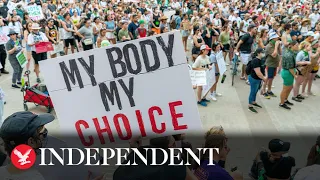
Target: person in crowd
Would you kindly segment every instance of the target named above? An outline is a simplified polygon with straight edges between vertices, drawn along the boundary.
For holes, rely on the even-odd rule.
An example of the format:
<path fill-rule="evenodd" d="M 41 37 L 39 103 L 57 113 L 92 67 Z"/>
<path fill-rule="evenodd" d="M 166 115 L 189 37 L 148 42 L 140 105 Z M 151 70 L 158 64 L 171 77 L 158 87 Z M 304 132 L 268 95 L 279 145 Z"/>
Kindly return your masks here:
<path fill-rule="evenodd" d="M 50 114 L 42 114 L 38 115 L 28 111 L 24 111 L 22 112 L 17 112 L 11 115 L 5 119 L 0 129 L 0 138 L 2 138 L 6 152 L 6 154 L 11 154 L 16 146 L 24 144 L 29 146 L 34 149 L 36 153 L 40 153 L 40 148 L 42 148 L 46 145 L 48 136 L 48 131 L 45 127 L 45 125 L 53 121 L 56 118 Z M 10 163 L 5 166 L 0 166 L 0 172 L 2 177 L 9 177 L 15 179 L 20 179 L 22 176 L 24 180 L 25 179 L 44 180 L 44 178 L 39 171 L 34 168 L 30 168 L 27 170 L 22 170 L 17 168 L 12 164 Z"/>
<path fill-rule="evenodd" d="M 74 53 L 75 45 L 74 33 L 77 31 L 77 28 L 73 23 L 71 19 L 71 17 L 69 13 L 67 13 L 63 15 L 64 20 L 61 21 L 62 26 L 64 29 L 64 52 L 66 56 L 68 53 L 68 49 L 70 45 L 71 47 L 71 52 Z"/>
<path fill-rule="evenodd" d="M 20 39 L 22 34 L 22 26 L 20 22 L 18 20 L 18 16 L 13 16 L 11 19 L 11 23 L 10 21 L 8 25 L 9 29 L 13 29 L 18 35 L 18 39 Z"/>
<path fill-rule="evenodd" d="M 158 8 L 153 8 L 153 13 L 151 21 L 152 26 L 150 27 L 152 27 L 152 31 L 153 31 L 158 34 L 160 34 L 160 12 Z"/>
<path fill-rule="evenodd" d="M 102 47 L 106 47 L 111 45 L 111 44 L 107 37 L 106 38 L 107 29 L 103 28 L 100 30 L 100 33 L 97 39 L 97 41 L 96 45 L 98 48 Z"/>
<path fill-rule="evenodd" d="M 192 55 L 194 61 L 199 55 L 200 51 L 200 47 L 205 44 L 204 39 L 203 41 L 201 30 L 199 26 L 195 26 L 193 29 L 194 34 L 193 37 L 193 42 L 194 44 L 192 50 Z"/>
<path fill-rule="evenodd" d="M 228 25 L 226 25 L 222 27 L 222 30 L 219 37 L 220 46 L 221 46 L 223 53 L 224 60 L 226 61 L 227 57 L 228 52 L 229 54 L 230 46 L 230 29 Z M 228 65 L 230 64 L 226 63 L 227 66 L 230 66 Z"/>
<path fill-rule="evenodd" d="M 4 44 L 0 44 L 0 61 L 1 65 L 0 72 L 0 77 L 2 73 L 3 74 L 9 74 L 9 73 L 5 68 L 6 60 L 7 56 L 7 52 L 6 51 L 5 46 Z M 5 25 L 3 17 L 0 16 L 0 27 L 6 26 Z"/>
<path fill-rule="evenodd" d="M 22 52 L 22 46 L 17 36 L 18 36 L 18 32 L 17 34 L 12 28 L 9 32 L 8 37 L 9 35 L 10 39 L 6 44 L 6 48 L 8 52 L 9 56 L 9 61 L 13 69 L 12 80 L 12 87 L 15 88 L 20 88 L 21 82 L 22 73 L 22 69 L 16 56 L 21 50 Z"/>
<path fill-rule="evenodd" d="M 101 22 L 100 21 L 100 17 L 95 17 L 93 20 L 93 33 L 94 37 L 93 41 L 94 45 L 97 41 L 97 39 L 101 29 L 102 29 L 103 26 Z"/>
<path fill-rule="evenodd" d="M 121 28 L 118 33 L 118 37 L 121 42 L 123 42 L 131 40 L 130 35 L 129 37 L 128 26 L 128 22 L 125 21 L 121 23 L 121 25 L 122 23 Z"/>
<path fill-rule="evenodd" d="M 2 88 L 0 86 L 0 128 L 3 122 L 4 110 L 5 98 L 5 94 Z M 1 142 L 1 137 L 0 140 Z M 0 165 L 1 167 L 1 163 Z"/>
<path fill-rule="evenodd" d="M 292 25 L 292 29 L 290 33 L 290 34 L 292 38 L 292 40 L 295 40 L 299 42 L 302 42 L 303 38 L 303 37 L 299 29 L 299 24 L 297 22 L 293 22 Z"/>
<path fill-rule="evenodd" d="M 213 38 L 215 31 L 213 28 L 213 24 L 211 22 L 207 22 L 206 26 L 203 32 L 202 33 L 202 37 L 204 41 L 205 44 L 210 47 L 211 46 L 213 42 Z M 210 56 L 211 52 L 210 53 L 209 51 L 208 56 Z"/>
<path fill-rule="evenodd" d="M 292 100 L 299 102 L 300 102 L 306 98 L 299 94 L 300 86 L 302 85 L 306 78 L 306 74 L 308 69 L 308 65 L 311 65 L 310 58 L 310 54 L 312 54 L 312 52 L 311 45 L 310 45 L 306 42 L 302 42 L 301 44 L 300 42 L 299 48 L 300 50 L 296 57 L 296 68 L 298 72 L 296 73 L 298 73 L 294 86 L 293 91 L 293 95 Z"/>
<path fill-rule="evenodd" d="M 94 45 L 93 38 L 93 27 L 91 23 L 91 20 L 87 18 L 87 19 L 84 20 L 84 26 L 81 27 L 77 32 L 77 34 L 81 39 L 83 50 L 86 51 L 92 49 L 93 49 L 93 43 Z"/>
<path fill-rule="evenodd" d="M 277 69 L 279 66 L 281 55 L 281 42 L 277 33 L 273 32 L 274 33 L 269 34 L 269 42 L 267 46 L 266 47 L 266 59 L 267 77 L 268 78 L 266 82 L 263 86 L 263 89 L 266 89 L 267 86 L 267 92 L 263 95 L 267 98 L 269 96 L 274 97 L 278 97 L 271 91 L 273 80 L 277 73 Z"/>
<path fill-rule="evenodd" d="M 224 159 L 228 154 L 228 150 L 226 144 L 227 144 L 227 140 L 225 136 L 223 135 L 213 134 L 207 133 L 205 139 L 205 143 L 204 148 L 219 148 L 219 154 L 215 149 L 213 155 L 213 160 L 214 166 L 208 166 L 210 155 L 209 153 L 205 153 L 204 155 L 200 156 L 200 165 L 195 166 L 194 171 L 195 176 L 199 179 L 203 179 L 208 180 L 215 179 L 234 180 L 243 179 L 243 175 L 239 172 L 234 172 L 230 174 L 222 167 L 219 164 L 220 159 Z"/>
<path fill-rule="evenodd" d="M 249 81 L 245 72 L 246 68 L 246 66 L 248 63 L 249 62 L 252 50 L 252 46 L 254 42 L 254 36 L 256 35 L 257 29 L 255 25 L 251 25 L 247 28 L 248 32 L 248 33 L 244 35 L 242 35 L 235 49 L 235 53 L 239 52 L 240 49 L 240 58 L 242 62 L 242 69 L 241 80 L 247 80 L 246 83 L 249 84 Z"/>
<path fill-rule="evenodd" d="M 284 48 L 287 48 L 289 44 L 289 43 L 293 41 L 291 35 L 290 36 L 291 28 L 292 30 L 291 24 L 285 24 L 284 28 L 284 32 L 281 37 L 281 41 L 283 46 L 282 51 L 284 51 Z"/>
<path fill-rule="evenodd" d="M 320 136 L 318 136 L 316 142 L 311 148 L 307 158 L 307 166 L 311 166 L 315 164 L 316 164 L 320 165 Z"/>
<path fill-rule="evenodd" d="M 32 22 L 27 22 L 26 25 L 26 29 L 24 31 L 24 37 L 27 37 L 25 38 L 24 38 L 26 46 L 26 56 L 28 63 L 27 61 L 26 67 L 26 71 L 28 71 L 30 67 L 31 57 L 32 59 L 32 53 L 31 46 L 28 45 L 28 36 L 32 31 Z"/>
<path fill-rule="evenodd" d="M 168 17 L 164 15 L 162 16 L 161 16 L 159 20 L 160 20 L 160 24 L 159 27 L 160 29 L 164 27 L 167 27 L 167 23 Z"/>
<path fill-rule="evenodd" d="M 290 179 L 291 175 L 292 168 L 296 166 L 296 164 L 295 159 L 291 156 L 287 156 L 288 153 L 290 149 L 290 142 L 285 142 L 279 139 L 271 139 L 273 140 L 269 141 L 268 147 L 269 151 L 265 150 L 261 151 L 256 155 L 253 166 L 252 167 L 250 172 L 250 176 L 255 179 L 275 179 L 279 180 Z"/>
<path fill-rule="evenodd" d="M 28 35 L 28 39 L 27 41 L 29 46 L 31 46 L 32 56 L 34 60 L 34 66 L 35 70 L 34 70 L 36 74 L 38 83 L 41 83 L 41 80 L 39 74 L 40 73 L 39 68 L 39 61 L 48 59 L 47 58 L 47 53 L 45 52 L 40 53 L 36 53 L 36 46 L 34 46 L 40 42 L 48 41 L 48 39 L 45 34 L 39 31 L 41 27 L 37 23 L 33 23 L 31 28 L 33 32 Z"/>
<path fill-rule="evenodd" d="M 116 44 L 116 38 L 114 33 L 116 29 L 116 25 L 114 19 L 113 21 L 112 15 L 108 14 L 105 17 L 105 22 L 107 33 L 106 35 L 108 40 L 113 44 Z"/>
<path fill-rule="evenodd" d="M 145 28 L 145 24 L 144 20 L 140 20 L 139 22 L 139 26 L 136 30 L 135 33 L 137 38 L 142 38 L 147 37 L 147 29 Z"/>
<path fill-rule="evenodd" d="M 192 69 L 195 70 L 207 70 L 212 68 L 209 58 L 208 54 L 211 49 L 211 48 L 206 45 L 201 45 L 200 50 L 200 54 L 197 58 L 192 66 Z M 202 97 L 202 93 L 203 87 L 201 86 L 197 86 L 197 94 L 198 104 L 205 107 L 207 106 L 207 102 L 209 102 L 210 101 Z"/>
<path fill-rule="evenodd" d="M 55 19 L 52 18 L 48 19 L 46 28 L 45 29 L 46 35 L 49 40 L 54 46 L 54 47 L 58 45 L 60 41 L 59 40 L 59 34 L 58 29 L 54 24 L 54 20 Z M 57 57 L 57 52 L 55 51 L 51 51 L 50 53 L 49 51 L 51 58 L 53 58 Z"/>
<path fill-rule="evenodd" d="M 216 80 L 214 84 L 210 90 L 210 96 L 213 101 L 217 101 L 217 98 L 215 97 L 219 97 L 223 95 L 221 94 L 216 92 L 217 86 L 219 81 L 220 73 L 219 67 L 218 64 L 217 58 L 223 58 L 221 48 L 219 43 L 214 43 L 212 46 L 212 52 L 210 56 L 210 61 L 212 65 L 215 69 L 215 78 Z"/>
<path fill-rule="evenodd" d="M 187 43 L 191 28 L 191 23 L 189 22 L 189 18 L 188 14 L 184 14 L 183 17 L 181 24 L 181 30 L 183 45 L 184 45 L 184 49 L 186 52 L 189 51 L 187 47 Z"/>
<path fill-rule="evenodd" d="M 249 74 L 248 79 L 249 77 L 250 87 L 249 101 L 248 110 L 253 113 L 258 113 L 258 111 L 254 108 L 262 108 L 262 106 L 256 103 L 256 95 L 258 91 L 261 86 L 261 81 L 267 82 L 267 78 L 265 76 L 265 70 L 263 67 L 262 63 L 262 59 L 264 56 L 264 50 L 260 48 L 259 48 L 254 52 L 253 57 L 252 61 L 251 59 L 250 65 L 248 68 Z"/>
<path fill-rule="evenodd" d="M 291 41 L 288 45 L 284 50 L 282 54 L 282 65 L 281 76 L 283 80 L 283 88 L 280 95 L 280 102 L 279 106 L 285 109 L 289 110 L 291 109 L 288 105 L 292 106 L 294 104 L 289 101 L 288 100 L 289 95 L 293 88 L 294 80 L 297 77 L 295 68 L 296 66 L 296 56 L 295 51 L 296 53 L 299 49 L 299 43 L 296 41 Z"/>
<path fill-rule="evenodd" d="M 132 40 L 137 39 L 136 32 L 137 29 L 139 28 L 138 17 L 137 15 L 133 15 L 132 17 L 132 21 L 129 25 L 128 28 L 128 32 L 131 39 Z"/>

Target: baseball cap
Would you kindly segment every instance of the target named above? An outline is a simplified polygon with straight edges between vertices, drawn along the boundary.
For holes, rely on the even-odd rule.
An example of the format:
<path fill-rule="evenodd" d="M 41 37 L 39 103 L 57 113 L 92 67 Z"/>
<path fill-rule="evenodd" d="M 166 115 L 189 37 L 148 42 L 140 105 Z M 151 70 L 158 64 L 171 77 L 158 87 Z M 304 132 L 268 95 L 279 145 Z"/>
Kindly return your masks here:
<path fill-rule="evenodd" d="M 254 24 L 250 24 L 248 28 L 248 30 L 252 30 L 251 29 L 256 27 L 256 25 Z"/>
<path fill-rule="evenodd" d="M 211 50 L 211 48 L 207 45 L 202 45 L 200 48 L 200 50 Z"/>
<path fill-rule="evenodd" d="M 275 32 L 271 32 L 269 35 L 269 40 L 276 39 L 274 38 L 279 38 L 279 35 Z"/>
<path fill-rule="evenodd" d="M 290 147 L 290 143 L 289 142 L 285 142 L 279 139 L 272 139 L 269 143 L 269 150 L 274 153 L 277 152 L 285 152 L 289 151 Z"/>
<path fill-rule="evenodd" d="M 314 36 L 314 32 L 313 31 L 309 31 L 306 36 Z"/>
<path fill-rule="evenodd" d="M 20 111 L 22 112 L 17 112 L 11 115 L 5 119 L 0 129 L 0 137 L 4 139 L 11 139 L 13 140 L 18 139 L 23 137 L 26 138 L 33 136 L 38 128 L 53 121 L 55 118 L 52 114 L 48 114 L 48 113 L 38 115 L 28 111 Z"/>
<path fill-rule="evenodd" d="M 312 40 L 311 46 L 313 46 L 317 44 L 318 42 L 318 40 L 314 40 L 313 42 Z"/>

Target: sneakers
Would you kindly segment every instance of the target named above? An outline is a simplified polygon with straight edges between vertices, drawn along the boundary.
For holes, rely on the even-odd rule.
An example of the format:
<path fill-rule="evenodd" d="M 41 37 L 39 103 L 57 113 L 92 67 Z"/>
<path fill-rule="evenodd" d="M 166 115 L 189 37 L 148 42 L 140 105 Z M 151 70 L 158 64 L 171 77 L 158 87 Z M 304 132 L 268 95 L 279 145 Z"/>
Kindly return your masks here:
<path fill-rule="evenodd" d="M 308 98 L 308 94 L 306 93 L 302 93 L 302 95 L 301 96 L 305 98 Z"/>
<path fill-rule="evenodd" d="M 304 100 L 305 98 L 300 94 L 296 97 L 299 99 Z"/>
<path fill-rule="evenodd" d="M 22 85 L 22 83 L 21 82 L 17 82 L 18 85 Z"/>
<path fill-rule="evenodd" d="M 302 100 L 297 97 L 292 97 L 292 101 L 293 100 L 297 102 L 302 102 Z"/>
<path fill-rule="evenodd" d="M 200 100 L 206 102 L 210 102 L 210 100 L 208 100 L 204 98 L 205 99 Z"/>
<path fill-rule="evenodd" d="M 12 84 L 12 88 L 21 88 L 16 84 Z"/>
<path fill-rule="evenodd" d="M 5 70 L 2 70 L 1 73 L 4 74 L 9 74 L 9 72 Z"/>
<path fill-rule="evenodd" d="M 244 76 L 239 78 L 241 79 L 239 80 L 246 80 L 246 77 Z"/>
<path fill-rule="evenodd" d="M 210 94 L 210 98 L 214 101 L 217 101 L 216 96 L 216 95 L 217 94 L 214 93 Z"/>
<path fill-rule="evenodd" d="M 201 100 L 200 102 L 198 101 L 197 103 L 202 106 L 206 107 L 207 105 L 205 101 Z"/>
<path fill-rule="evenodd" d="M 290 102 L 287 100 L 286 99 L 285 104 L 292 106 L 294 105 L 294 104 Z"/>
<path fill-rule="evenodd" d="M 266 93 L 268 94 L 268 95 L 272 97 L 278 97 L 271 91 Z"/>
<path fill-rule="evenodd" d="M 253 113 L 257 113 L 259 112 L 255 110 L 254 107 L 249 107 L 248 110 Z"/>
<path fill-rule="evenodd" d="M 219 97 L 223 96 L 222 95 L 222 94 L 216 92 L 215 95 Z"/>
<path fill-rule="evenodd" d="M 249 80 L 246 80 L 246 84 L 249 85 L 250 85 L 250 84 Z"/>
<path fill-rule="evenodd" d="M 282 104 L 279 104 L 279 107 L 281 107 L 287 110 L 291 110 L 292 109 L 288 106 L 287 105 L 286 103 Z"/>
<path fill-rule="evenodd" d="M 268 93 L 264 93 L 263 95 L 265 99 L 270 99 L 271 98 Z"/>
<path fill-rule="evenodd" d="M 226 66 L 229 66 L 231 64 L 226 63 Z"/>
<path fill-rule="evenodd" d="M 41 81 L 39 77 L 37 79 L 37 83 L 41 83 Z"/>
<path fill-rule="evenodd" d="M 255 104 L 251 104 L 254 106 L 260 108 L 261 108 L 263 107 L 258 104 L 256 102 Z"/>
<path fill-rule="evenodd" d="M 315 96 L 317 95 L 312 92 L 308 92 L 308 95 Z"/>

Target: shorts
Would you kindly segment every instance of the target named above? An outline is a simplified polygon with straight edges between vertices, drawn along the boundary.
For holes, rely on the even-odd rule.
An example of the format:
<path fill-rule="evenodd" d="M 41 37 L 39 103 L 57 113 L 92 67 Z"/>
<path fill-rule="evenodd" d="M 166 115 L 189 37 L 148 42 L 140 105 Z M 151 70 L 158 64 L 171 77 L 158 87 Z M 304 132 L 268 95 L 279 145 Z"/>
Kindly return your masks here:
<path fill-rule="evenodd" d="M 65 43 L 65 47 L 67 47 L 68 49 L 69 45 L 74 46 L 75 44 L 74 39 L 65 39 L 64 42 Z"/>
<path fill-rule="evenodd" d="M 228 44 L 224 45 L 223 46 L 222 51 L 225 52 L 229 52 L 230 48 L 230 45 Z"/>
<path fill-rule="evenodd" d="M 106 35 L 107 39 L 115 39 L 116 38 L 113 32 L 107 32 Z"/>
<path fill-rule="evenodd" d="M 293 86 L 294 82 L 294 76 L 292 76 L 291 72 L 289 70 L 283 69 L 282 68 L 281 75 L 281 76 L 283 80 L 283 85 L 288 86 Z"/>
<path fill-rule="evenodd" d="M 47 58 L 47 53 L 46 52 L 37 54 L 35 51 L 32 51 L 32 56 L 34 60 L 35 64 L 39 64 L 39 61 L 46 60 Z"/>
<path fill-rule="evenodd" d="M 27 43 L 26 46 L 26 50 L 27 52 L 31 52 L 32 50 L 31 49 L 31 45 L 30 47 Z"/>
<path fill-rule="evenodd" d="M 268 79 L 272 79 L 276 76 L 277 72 L 277 68 L 275 67 L 266 67 L 267 71 Z"/>
<path fill-rule="evenodd" d="M 251 54 L 249 53 L 240 53 L 240 58 L 243 65 L 247 65 L 249 61 L 251 58 Z"/>

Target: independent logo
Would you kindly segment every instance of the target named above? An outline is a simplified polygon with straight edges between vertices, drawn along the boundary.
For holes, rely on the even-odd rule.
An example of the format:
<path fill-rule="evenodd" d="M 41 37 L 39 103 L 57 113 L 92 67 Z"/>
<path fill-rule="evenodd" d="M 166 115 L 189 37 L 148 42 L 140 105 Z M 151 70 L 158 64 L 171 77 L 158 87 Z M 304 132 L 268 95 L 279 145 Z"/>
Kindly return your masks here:
<path fill-rule="evenodd" d="M 36 158 L 36 154 L 33 148 L 27 145 L 22 144 L 14 148 L 14 149 L 11 154 L 11 161 L 14 166 L 19 169 L 26 170 L 24 169 L 28 169 L 34 165 Z"/>

